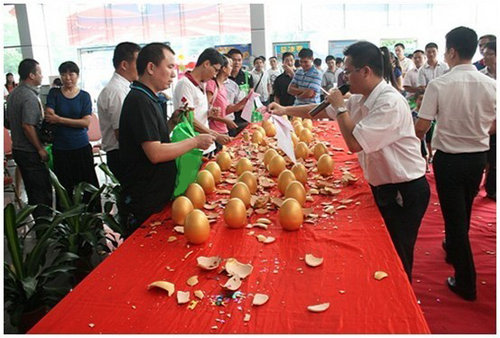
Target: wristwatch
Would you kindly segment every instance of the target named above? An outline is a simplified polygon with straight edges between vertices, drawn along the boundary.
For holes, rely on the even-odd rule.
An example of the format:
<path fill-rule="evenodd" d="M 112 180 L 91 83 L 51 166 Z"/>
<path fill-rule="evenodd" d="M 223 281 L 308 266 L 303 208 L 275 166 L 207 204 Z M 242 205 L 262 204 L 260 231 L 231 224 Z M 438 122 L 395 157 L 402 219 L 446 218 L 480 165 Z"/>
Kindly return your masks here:
<path fill-rule="evenodd" d="M 337 110 L 337 116 L 338 116 L 346 112 L 347 112 L 347 108 L 344 106 L 340 106 L 342 107 L 339 107 L 335 110 Z"/>

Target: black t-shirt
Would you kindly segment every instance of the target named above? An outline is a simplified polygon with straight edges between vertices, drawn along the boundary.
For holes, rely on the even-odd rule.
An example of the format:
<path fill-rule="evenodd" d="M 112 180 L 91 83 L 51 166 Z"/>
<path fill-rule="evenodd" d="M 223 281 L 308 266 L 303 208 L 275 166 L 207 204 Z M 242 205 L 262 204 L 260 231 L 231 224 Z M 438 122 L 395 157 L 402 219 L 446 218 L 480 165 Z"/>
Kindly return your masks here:
<path fill-rule="evenodd" d="M 141 83 L 136 81 L 131 85 L 131 89 L 124 101 L 120 118 L 119 131 L 120 160 L 123 166 L 123 179 L 119 182 L 122 184 L 124 197 L 131 199 L 126 203 L 130 206 L 130 211 L 137 215 L 151 214 L 160 211 L 171 198 L 174 190 L 177 171 L 175 160 L 156 164 L 151 163 L 142 149 L 142 143 L 148 141 L 159 141 L 163 143 L 170 143 L 169 132 L 167 125 L 166 105 L 150 89 Z"/>
<path fill-rule="evenodd" d="M 273 87 L 275 97 L 279 98 L 280 105 L 285 106 L 293 106 L 295 101 L 295 96 L 288 94 L 287 90 L 289 85 L 293 78 L 287 75 L 286 71 L 277 77 L 274 83 L 274 89 Z"/>
<path fill-rule="evenodd" d="M 234 78 L 230 76 L 229 78 L 234 81 L 239 85 L 245 84 L 245 72 L 241 69 L 240 69 L 236 77 L 234 77 Z M 249 74 L 247 74 L 249 87 L 250 89 L 253 88 L 253 79 L 251 75 Z"/>

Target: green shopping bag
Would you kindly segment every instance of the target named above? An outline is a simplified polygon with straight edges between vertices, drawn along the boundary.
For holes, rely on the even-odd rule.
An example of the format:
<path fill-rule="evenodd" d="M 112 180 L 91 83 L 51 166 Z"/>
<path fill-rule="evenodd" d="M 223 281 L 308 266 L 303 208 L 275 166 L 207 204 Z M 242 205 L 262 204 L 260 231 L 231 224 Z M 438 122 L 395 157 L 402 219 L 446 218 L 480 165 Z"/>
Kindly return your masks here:
<path fill-rule="evenodd" d="M 203 151 L 199 149 L 193 149 L 176 158 L 177 174 L 175 187 L 173 197 L 175 198 L 183 194 L 189 185 L 194 182 L 202 162 Z M 199 134 L 199 133 L 194 130 L 193 119 L 194 121 L 193 111 L 188 111 L 181 116 L 180 121 L 174 128 L 172 132 L 171 142 L 175 143 L 180 141 L 194 137 Z"/>
<path fill-rule="evenodd" d="M 49 160 L 48 161 L 48 166 L 52 171 L 54 170 L 53 159 L 52 148 L 52 144 L 50 144 L 46 146 L 45 149 L 47 151 Z"/>

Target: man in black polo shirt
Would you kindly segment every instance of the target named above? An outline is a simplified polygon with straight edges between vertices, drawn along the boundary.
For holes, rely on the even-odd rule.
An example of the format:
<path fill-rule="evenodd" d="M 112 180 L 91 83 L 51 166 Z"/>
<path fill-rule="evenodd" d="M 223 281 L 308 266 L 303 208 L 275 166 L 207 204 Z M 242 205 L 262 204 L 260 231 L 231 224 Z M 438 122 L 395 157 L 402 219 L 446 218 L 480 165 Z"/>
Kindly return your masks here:
<path fill-rule="evenodd" d="M 124 101 L 120 119 L 119 129 L 120 159 L 124 169 L 121 182 L 123 189 L 119 208 L 122 226 L 126 229 L 126 238 L 152 214 L 161 210 L 171 198 L 174 190 L 177 171 L 175 159 L 194 148 L 206 149 L 215 141 L 214 136 L 207 134 L 201 134 L 193 138 L 175 143 L 170 143 L 165 103 L 155 94 L 166 89 L 170 86 L 175 75 L 175 63 L 173 50 L 168 46 L 161 43 L 152 43 L 145 46 L 138 55 L 137 62 L 137 68 L 139 80 L 132 83 L 130 91 Z"/>
<path fill-rule="evenodd" d="M 254 85 L 252 77 L 248 72 L 242 70 L 242 64 L 243 56 L 240 50 L 233 48 L 227 53 L 233 61 L 233 68 L 229 79 L 234 80 L 239 87 L 240 91 L 240 97 L 236 100 L 240 101 L 248 94 L 250 90 Z M 239 133 L 248 125 L 247 121 L 241 118 L 242 111 L 237 111 L 239 112 L 234 112 L 235 118 L 234 122 L 238 125 L 238 128 L 229 130 L 229 135 L 233 137 Z"/>
<path fill-rule="evenodd" d="M 288 94 L 288 87 L 293 78 L 294 74 L 294 55 L 289 52 L 285 52 L 282 56 L 283 69 L 284 69 L 283 73 L 278 76 L 275 81 L 273 90 L 274 92 L 274 101 L 278 103 L 283 106 L 293 106 L 295 101 L 295 96 Z"/>

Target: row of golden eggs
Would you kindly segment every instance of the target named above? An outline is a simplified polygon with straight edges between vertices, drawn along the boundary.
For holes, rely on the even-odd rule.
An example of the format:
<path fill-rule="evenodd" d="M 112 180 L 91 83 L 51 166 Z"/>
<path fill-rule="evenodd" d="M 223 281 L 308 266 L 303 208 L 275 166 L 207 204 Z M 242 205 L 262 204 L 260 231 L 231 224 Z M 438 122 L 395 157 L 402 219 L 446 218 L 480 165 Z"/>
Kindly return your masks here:
<path fill-rule="evenodd" d="M 253 170 L 253 166 L 251 162 L 248 158 L 244 157 L 242 158 L 240 158 L 236 165 L 236 173 L 238 176 L 242 174 L 243 172 L 248 171 L 252 172 Z"/>
<path fill-rule="evenodd" d="M 257 130 L 255 130 L 252 135 L 252 143 L 257 144 L 259 144 L 258 145 L 263 143 L 265 132 L 265 130 L 263 134 L 261 131 Z"/>
<path fill-rule="evenodd" d="M 294 133 L 292 133 L 291 136 L 294 148 L 295 147 L 297 146 L 297 145 L 300 141 L 296 134 Z"/>
<path fill-rule="evenodd" d="M 174 224 L 179 225 L 184 225 L 184 222 L 186 217 L 190 212 L 194 210 L 194 207 L 190 199 L 184 196 L 180 196 L 176 198 L 172 204 L 172 214 L 171 216 L 174 223 Z"/>
<path fill-rule="evenodd" d="M 304 160 L 308 158 L 309 154 L 309 149 L 306 143 L 304 142 L 299 142 L 295 147 L 294 151 L 296 158 L 300 158 L 304 159 Z"/>
<path fill-rule="evenodd" d="M 313 124 L 311 119 L 305 119 L 302 121 L 302 125 L 306 128 L 312 131 L 313 127 Z"/>
<path fill-rule="evenodd" d="M 300 122 L 298 123 L 294 123 L 293 127 L 294 129 L 295 134 L 300 136 L 301 131 L 305 129 L 304 128 L 303 126 Z"/>
<path fill-rule="evenodd" d="M 206 202 L 206 198 L 205 193 L 203 189 L 199 184 L 195 183 L 191 183 L 186 190 L 184 194 L 192 203 L 194 208 L 197 209 L 202 209 Z"/>
<path fill-rule="evenodd" d="M 246 209 L 250 204 L 251 198 L 251 194 L 249 189 L 245 183 L 241 182 L 237 182 L 232 188 L 230 194 L 230 198 L 239 198 L 244 204 Z"/>
<path fill-rule="evenodd" d="M 297 162 L 292 168 L 291 170 L 293 173 L 296 179 L 297 180 L 303 184 L 305 185 L 307 182 L 307 171 L 305 167 L 302 163 Z"/>
<path fill-rule="evenodd" d="M 210 227 L 208 219 L 204 212 L 200 210 L 196 209 L 189 212 L 185 218 L 184 225 L 184 234 L 188 241 L 194 244 L 200 244 L 204 242 L 209 238 L 210 234 Z"/>
<path fill-rule="evenodd" d="M 306 201 L 306 192 L 304 186 L 298 181 L 294 180 L 294 181 L 289 182 L 285 190 L 285 198 L 293 198 L 302 206 L 304 206 Z"/>
<path fill-rule="evenodd" d="M 247 224 L 247 213 L 246 208 L 244 203 L 241 199 L 237 198 L 231 198 L 226 205 L 224 211 L 224 220 L 226 224 L 229 228 L 244 228 Z"/>
<path fill-rule="evenodd" d="M 297 179 L 292 171 L 286 169 L 281 172 L 278 177 L 278 189 L 284 196 L 287 187 L 289 183 Z"/>
<path fill-rule="evenodd" d="M 313 148 L 313 153 L 316 160 L 317 160 L 324 154 L 328 154 L 328 151 L 324 143 L 320 142 L 316 144 L 315 145 Z"/>
<path fill-rule="evenodd" d="M 299 138 L 299 140 L 308 144 L 312 142 L 314 137 L 310 129 L 304 128 L 300 131 Z"/>
<path fill-rule="evenodd" d="M 321 155 L 317 162 L 317 165 L 318 173 L 322 175 L 323 176 L 330 176 L 333 172 L 334 166 L 334 162 L 330 155 L 326 153 L 326 154 Z"/>
<path fill-rule="evenodd" d="M 213 176 L 210 171 L 206 170 L 202 170 L 197 173 L 196 183 L 197 183 L 201 186 L 205 193 L 206 194 L 210 194 L 214 192 L 215 190 L 215 181 Z"/>
<path fill-rule="evenodd" d="M 276 155 L 278 155 L 277 151 L 275 149 L 271 148 L 269 148 L 264 154 L 264 156 L 263 161 L 265 166 L 267 167 L 272 158 Z"/>
<path fill-rule="evenodd" d="M 269 172 L 272 176 L 277 177 L 282 171 L 286 169 L 286 163 L 284 159 L 281 155 L 278 154 L 273 157 L 269 163 L 268 168 Z"/>
<path fill-rule="evenodd" d="M 269 137 L 274 137 L 276 134 L 276 128 L 274 124 L 269 120 L 264 120 L 262 123 L 262 127 L 265 131 L 265 135 Z"/>
<path fill-rule="evenodd" d="M 256 176 L 251 172 L 249 171 L 245 171 L 239 176 L 238 181 L 241 182 L 245 183 L 250 191 L 251 194 L 255 194 L 257 191 L 258 186 L 257 184 L 257 180 Z"/>
<path fill-rule="evenodd" d="M 287 198 L 280 207 L 279 212 L 279 221 L 282 227 L 286 230 L 293 231 L 298 230 L 303 222 L 303 211 L 300 203 L 293 198 Z"/>
<path fill-rule="evenodd" d="M 210 172 L 212 175 L 216 184 L 220 183 L 221 179 L 221 169 L 217 162 L 211 161 L 205 166 L 205 168 L 204 169 Z"/>
<path fill-rule="evenodd" d="M 226 171 L 230 169 L 231 167 L 231 159 L 230 154 L 224 151 L 222 151 L 218 153 L 216 157 L 216 161 L 222 171 Z"/>

